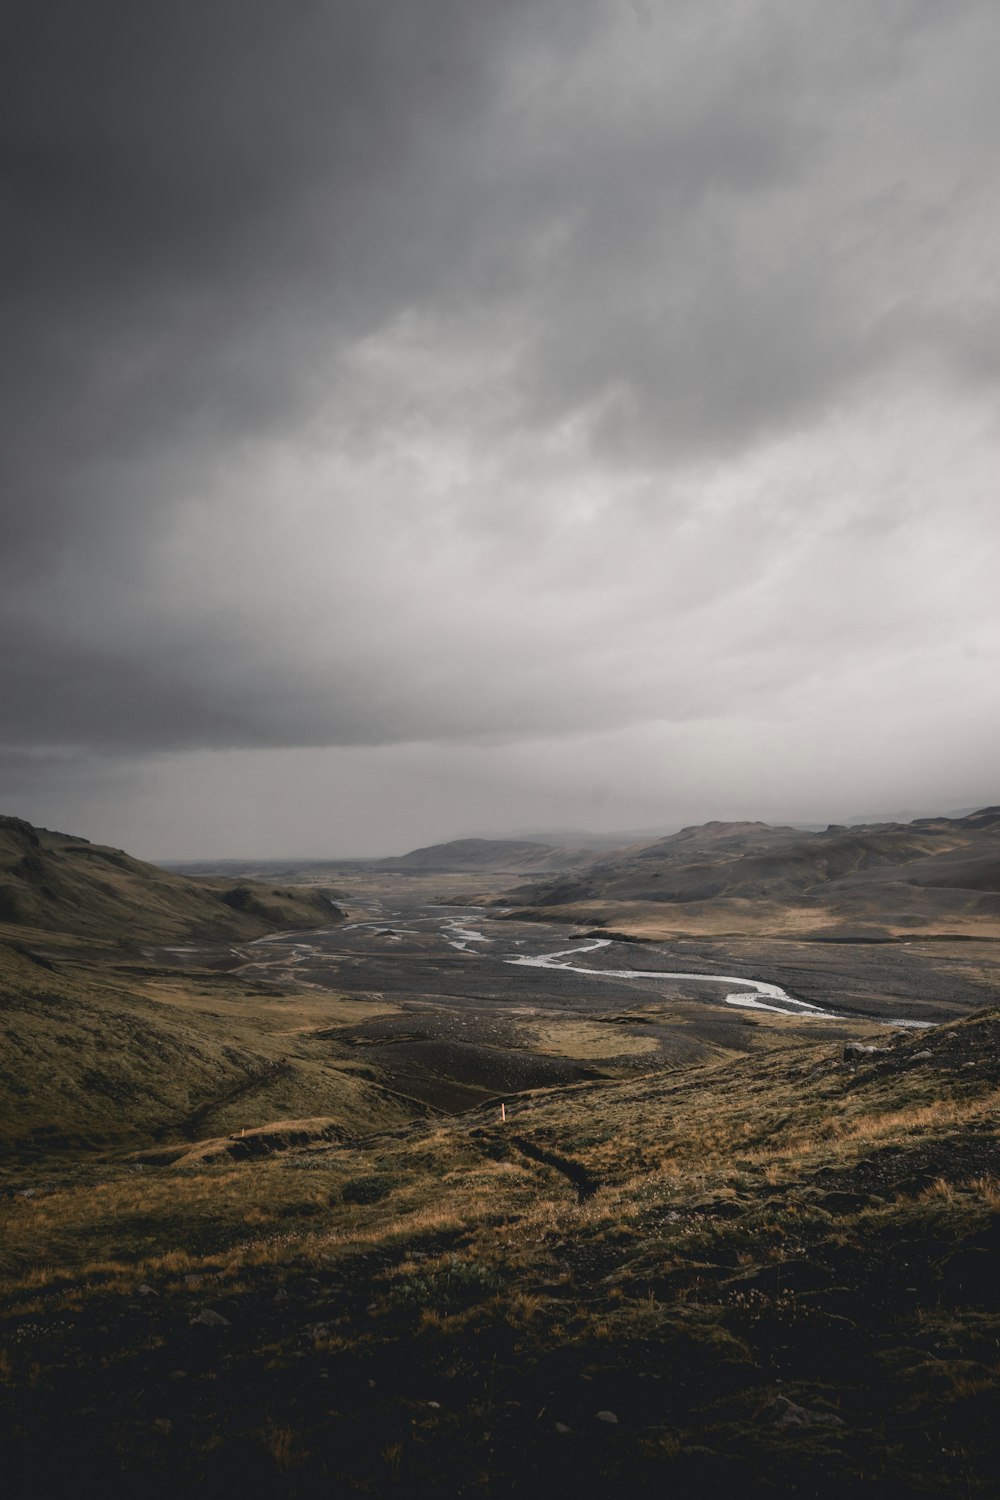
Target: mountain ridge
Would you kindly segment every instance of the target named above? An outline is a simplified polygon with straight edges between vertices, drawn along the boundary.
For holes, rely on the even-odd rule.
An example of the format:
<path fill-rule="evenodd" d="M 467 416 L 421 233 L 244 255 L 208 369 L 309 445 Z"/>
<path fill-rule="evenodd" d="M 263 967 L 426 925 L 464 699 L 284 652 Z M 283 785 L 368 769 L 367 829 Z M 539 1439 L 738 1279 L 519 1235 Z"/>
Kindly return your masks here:
<path fill-rule="evenodd" d="M 119 849 L 93 843 L 81 837 L 38 827 L 16 816 L 0 815 L 0 925 L 121 941 L 248 940 L 280 928 L 313 928 L 340 920 L 344 916 L 328 892 L 269 886 L 250 880 L 233 881 L 176 874 L 136 859 Z"/>
<path fill-rule="evenodd" d="M 594 851 L 586 848 L 566 848 L 548 845 L 531 840 L 505 839 L 464 838 L 422 847 L 403 854 L 374 861 L 372 866 L 382 872 L 437 872 L 441 873 L 551 870 L 568 868 L 587 861 L 594 856 Z"/>
<path fill-rule="evenodd" d="M 1000 917 L 1000 807 L 989 806 L 958 818 L 922 818 L 907 824 L 835 825 L 814 832 L 759 823 L 712 823 L 690 826 L 664 838 L 601 855 L 551 881 L 520 886 L 504 895 L 504 901 L 541 910 L 599 902 L 611 904 L 644 903 L 659 907 L 682 907 L 735 901 L 830 909 L 841 918 L 866 916 L 885 925 L 909 925 L 936 915 L 970 920 Z"/>

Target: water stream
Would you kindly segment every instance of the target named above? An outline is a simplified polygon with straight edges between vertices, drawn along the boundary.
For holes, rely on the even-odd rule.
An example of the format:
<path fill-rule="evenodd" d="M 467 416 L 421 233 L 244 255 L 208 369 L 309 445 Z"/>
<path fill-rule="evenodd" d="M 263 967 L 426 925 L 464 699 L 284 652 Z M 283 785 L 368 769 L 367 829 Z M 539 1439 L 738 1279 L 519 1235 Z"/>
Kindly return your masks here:
<path fill-rule="evenodd" d="M 593 977 L 613 979 L 630 979 L 683 980 L 740 986 L 724 996 L 725 1003 L 733 1006 L 757 1009 L 807 1019 L 822 1019 L 837 1018 L 836 1013 L 795 998 L 776 985 L 754 979 L 684 971 L 621 969 L 600 969 L 561 962 L 564 958 L 610 946 L 611 939 L 595 939 L 578 946 L 536 956 L 510 956 L 502 960 L 508 964 L 578 973 Z"/>

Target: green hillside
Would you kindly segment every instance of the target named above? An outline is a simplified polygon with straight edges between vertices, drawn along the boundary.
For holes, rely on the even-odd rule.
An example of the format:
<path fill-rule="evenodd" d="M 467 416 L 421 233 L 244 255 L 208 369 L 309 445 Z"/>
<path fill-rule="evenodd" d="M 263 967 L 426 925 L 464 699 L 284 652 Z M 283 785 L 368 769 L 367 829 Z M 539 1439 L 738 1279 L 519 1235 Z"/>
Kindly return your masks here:
<path fill-rule="evenodd" d="M 0 926 L 5 924 L 115 941 L 247 940 L 280 928 L 309 928 L 328 924 L 342 916 L 329 895 L 313 889 L 271 888 L 253 881 L 230 881 L 180 876 L 135 859 L 120 850 L 90 843 L 84 839 L 35 827 L 21 819 L 4 816 L 0 818 Z"/>

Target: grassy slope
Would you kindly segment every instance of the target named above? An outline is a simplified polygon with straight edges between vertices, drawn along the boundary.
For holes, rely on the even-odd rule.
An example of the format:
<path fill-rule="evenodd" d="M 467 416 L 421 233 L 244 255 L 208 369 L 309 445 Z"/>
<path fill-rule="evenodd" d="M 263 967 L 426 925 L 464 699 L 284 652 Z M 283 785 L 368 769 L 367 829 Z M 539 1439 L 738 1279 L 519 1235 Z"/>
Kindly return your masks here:
<path fill-rule="evenodd" d="M 1000 1388 L 1000 1298 L 993 1264 L 1000 1241 L 999 1013 L 993 1012 L 865 1052 L 806 1042 L 682 1075 L 544 1091 L 514 1101 L 505 1127 L 494 1109 L 349 1145 L 322 1143 L 239 1163 L 202 1150 L 163 1166 L 56 1164 L 13 1179 L 5 1253 L 6 1429 L 18 1436 L 7 1472 L 26 1492 L 99 1471 L 104 1492 L 288 1494 L 515 1494 L 994 1495 L 999 1475 L 991 1425 Z"/>
<path fill-rule="evenodd" d="M 180 971 L 139 964 L 94 945 L 66 952 L 56 944 L 26 946 L 23 933 L 18 943 L 0 941 L 0 1018 L 4 1030 L 0 1060 L 0 1154 L 146 1144 L 159 1139 L 182 1139 L 258 1126 L 277 1118 L 319 1116 L 346 1136 L 399 1124 L 422 1111 L 369 1082 L 368 1071 L 328 1055 L 304 1040 L 312 1024 L 336 1022 L 340 1013 L 335 996 L 269 989 L 209 970 Z M 352 1018 L 367 1007 L 352 1002 Z"/>
<path fill-rule="evenodd" d="M 85 839 L 37 828 L 17 818 L 0 817 L 0 932 L 26 927 L 108 941 L 161 942 L 248 940 L 278 929 L 310 928 L 328 924 L 341 915 L 327 894 L 311 889 L 270 888 L 251 881 L 206 880 L 174 874 L 134 859 L 121 851 L 89 843 Z"/>
<path fill-rule="evenodd" d="M 372 1084 L 365 1069 L 332 1059 L 301 1041 L 307 1027 L 336 1019 L 336 998 L 243 982 L 237 973 L 172 969 L 144 947 L 149 944 L 246 941 L 276 929 L 314 928 L 341 917 L 327 895 L 317 890 L 285 890 L 250 882 L 202 881 L 169 874 L 118 851 L 0 817 L 0 935 L 0 1153 L 139 1144 L 257 1126 L 279 1117 L 321 1117 L 321 1128 L 351 1134 L 398 1124 L 423 1112 Z M 238 960 L 223 946 L 218 962 L 232 967 Z"/>

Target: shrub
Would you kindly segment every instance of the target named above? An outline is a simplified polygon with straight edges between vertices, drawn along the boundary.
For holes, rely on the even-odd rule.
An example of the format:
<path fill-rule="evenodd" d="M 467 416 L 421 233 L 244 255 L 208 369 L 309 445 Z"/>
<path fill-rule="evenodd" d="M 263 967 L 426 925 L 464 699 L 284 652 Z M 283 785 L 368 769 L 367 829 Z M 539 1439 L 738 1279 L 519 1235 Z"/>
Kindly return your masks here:
<path fill-rule="evenodd" d="M 384 1174 L 376 1173 L 357 1177 L 344 1184 L 341 1190 L 341 1200 L 347 1203 L 368 1204 L 379 1202 L 391 1193 L 395 1184 L 392 1178 Z"/>

